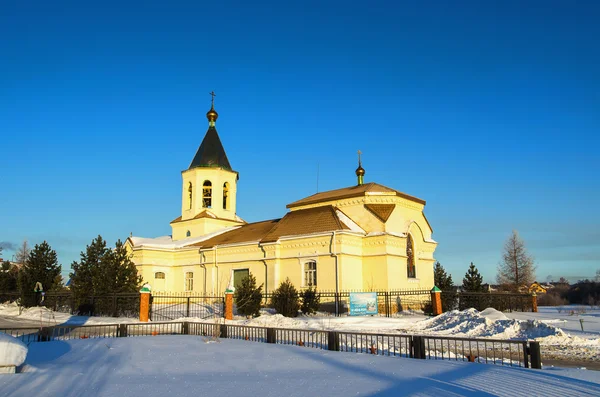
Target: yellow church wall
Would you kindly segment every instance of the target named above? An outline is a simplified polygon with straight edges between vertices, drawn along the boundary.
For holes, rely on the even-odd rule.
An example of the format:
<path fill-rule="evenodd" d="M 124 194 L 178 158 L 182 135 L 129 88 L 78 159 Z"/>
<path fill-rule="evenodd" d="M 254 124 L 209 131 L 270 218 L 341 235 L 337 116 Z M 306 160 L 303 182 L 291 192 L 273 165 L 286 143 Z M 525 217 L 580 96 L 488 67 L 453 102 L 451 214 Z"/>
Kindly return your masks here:
<path fill-rule="evenodd" d="M 363 262 L 362 273 L 363 283 L 362 288 L 365 290 L 383 290 L 387 289 L 387 276 L 388 278 L 387 269 L 387 259 L 385 255 L 373 256 L 363 257 L 362 264 Z"/>
<path fill-rule="evenodd" d="M 218 218 L 235 219 L 236 209 L 236 195 L 237 173 L 217 168 L 200 167 L 187 170 L 182 172 L 182 210 L 181 214 L 183 220 L 191 219 L 205 209 L 210 209 Z M 202 188 L 205 181 L 211 181 L 212 187 L 212 204 L 210 208 L 204 208 L 202 198 Z M 223 209 L 223 184 L 229 183 L 229 201 L 227 209 Z M 192 185 L 192 200 L 190 209 L 189 190 L 188 192 L 190 182 Z"/>
<path fill-rule="evenodd" d="M 243 224 L 240 222 L 236 222 L 219 219 L 209 218 L 200 218 L 198 219 L 190 219 L 190 220 L 171 223 L 173 240 L 177 241 L 188 237 L 186 232 L 190 232 L 190 237 L 196 237 L 206 235 L 228 227 L 237 226 Z"/>

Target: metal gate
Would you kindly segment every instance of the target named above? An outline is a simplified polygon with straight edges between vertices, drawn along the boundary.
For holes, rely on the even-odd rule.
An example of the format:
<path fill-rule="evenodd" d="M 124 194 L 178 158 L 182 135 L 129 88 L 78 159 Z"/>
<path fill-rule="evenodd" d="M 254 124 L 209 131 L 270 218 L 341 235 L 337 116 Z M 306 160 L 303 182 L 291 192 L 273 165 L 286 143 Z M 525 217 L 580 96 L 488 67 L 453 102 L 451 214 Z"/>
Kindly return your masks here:
<path fill-rule="evenodd" d="M 189 318 L 208 319 L 224 317 L 224 297 L 218 296 L 203 296 L 184 294 L 166 293 L 151 296 L 150 313 L 150 319 L 153 321 L 166 321 L 175 320 L 181 318 Z"/>

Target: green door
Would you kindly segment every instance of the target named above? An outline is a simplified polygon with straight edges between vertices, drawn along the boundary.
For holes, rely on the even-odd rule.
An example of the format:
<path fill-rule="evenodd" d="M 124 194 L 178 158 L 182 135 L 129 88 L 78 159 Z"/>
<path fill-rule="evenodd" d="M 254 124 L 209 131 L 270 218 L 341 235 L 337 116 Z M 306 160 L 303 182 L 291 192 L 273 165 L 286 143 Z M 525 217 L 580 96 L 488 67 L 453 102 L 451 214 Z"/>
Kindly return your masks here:
<path fill-rule="evenodd" d="M 239 270 L 234 270 L 233 279 L 234 283 L 234 287 L 237 289 L 240 286 L 242 279 L 249 276 L 249 269 L 237 269 Z"/>

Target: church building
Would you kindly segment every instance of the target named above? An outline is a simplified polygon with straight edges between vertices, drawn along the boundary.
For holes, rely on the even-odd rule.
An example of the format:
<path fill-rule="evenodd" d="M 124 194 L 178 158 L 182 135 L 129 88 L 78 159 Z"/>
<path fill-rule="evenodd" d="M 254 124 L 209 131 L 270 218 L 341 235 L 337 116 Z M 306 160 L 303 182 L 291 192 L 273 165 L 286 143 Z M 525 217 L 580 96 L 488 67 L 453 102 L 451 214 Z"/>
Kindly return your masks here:
<path fill-rule="evenodd" d="M 248 223 L 236 214 L 236 198 L 239 173 L 232 168 L 216 129 L 217 114 L 213 103 L 207 115 L 209 125 L 205 136 L 188 168 L 182 172 L 181 215 L 171 221 L 172 235 L 156 238 L 128 237 L 126 245 L 144 281 L 150 284 L 153 291 L 186 292 L 203 295 L 222 295 L 230 283 L 236 286 L 249 272 L 255 276 L 258 285 L 263 284 L 263 291 L 271 292 L 288 277 L 299 290 L 312 286 L 322 291 L 431 289 L 434 285 L 433 273 L 434 253 L 437 244 L 432 238 L 432 229 L 423 211 L 426 201 L 374 182 L 364 183 L 365 172 L 360 161 L 356 170 L 357 181 L 356 185 L 317 193 L 286 205 L 288 210 L 281 218 Z"/>

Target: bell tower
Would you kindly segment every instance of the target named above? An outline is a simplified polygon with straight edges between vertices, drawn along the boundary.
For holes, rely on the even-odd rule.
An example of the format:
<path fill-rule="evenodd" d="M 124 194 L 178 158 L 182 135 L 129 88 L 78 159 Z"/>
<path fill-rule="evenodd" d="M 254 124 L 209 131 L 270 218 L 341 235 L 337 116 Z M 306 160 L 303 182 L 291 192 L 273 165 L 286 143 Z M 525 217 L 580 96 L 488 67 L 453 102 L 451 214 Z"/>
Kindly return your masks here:
<path fill-rule="evenodd" d="M 206 115 L 209 124 L 208 129 L 188 169 L 182 171 L 182 199 L 181 216 L 171 222 L 173 240 L 178 240 L 189 237 L 198 237 L 228 227 L 244 224 L 243 220 L 236 215 L 236 196 L 239 174 L 232 169 L 216 129 L 218 114 L 214 108 L 214 92 L 211 92 L 211 108 Z"/>

